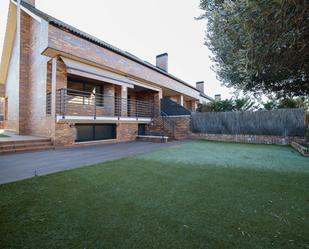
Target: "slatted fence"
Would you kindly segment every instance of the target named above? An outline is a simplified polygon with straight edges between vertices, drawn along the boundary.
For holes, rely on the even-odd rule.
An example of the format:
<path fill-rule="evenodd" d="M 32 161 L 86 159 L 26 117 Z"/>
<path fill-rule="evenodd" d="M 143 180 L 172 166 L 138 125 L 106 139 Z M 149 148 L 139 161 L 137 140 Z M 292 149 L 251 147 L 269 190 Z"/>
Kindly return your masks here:
<path fill-rule="evenodd" d="M 295 136 L 302 137 L 304 136 L 305 122 L 305 113 L 304 109 L 300 108 L 298 109 L 282 109 L 267 111 L 269 110 L 240 112 L 216 112 L 192 113 L 192 131 L 195 133 L 222 134 L 232 134 L 261 135 L 284 136 Z"/>

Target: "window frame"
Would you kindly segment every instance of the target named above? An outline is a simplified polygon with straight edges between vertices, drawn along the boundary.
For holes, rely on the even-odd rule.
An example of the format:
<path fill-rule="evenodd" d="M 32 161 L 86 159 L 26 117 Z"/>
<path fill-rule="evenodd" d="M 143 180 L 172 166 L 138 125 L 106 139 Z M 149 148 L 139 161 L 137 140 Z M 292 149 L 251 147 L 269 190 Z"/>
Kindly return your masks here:
<path fill-rule="evenodd" d="M 83 105 L 85 105 L 85 98 L 88 98 L 89 100 L 89 96 L 93 93 L 86 90 L 86 85 L 89 85 L 93 87 L 93 90 L 95 87 L 95 105 L 98 107 L 104 107 L 104 84 L 97 83 L 89 80 L 77 79 L 73 77 L 68 77 L 67 80 L 67 95 L 84 97 L 83 98 Z M 77 90 L 69 87 L 69 83 L 70 85 L 71 83 L 75 83 L 82 84 L 82 90 Z M 99 90 L 101 91 L 97 92 L 97 88 L 101 89 Z M 97 98 L 98 95 L 100 95 L 100 99 Z M 83 92 L 78 92 L 81 91 Z"/>

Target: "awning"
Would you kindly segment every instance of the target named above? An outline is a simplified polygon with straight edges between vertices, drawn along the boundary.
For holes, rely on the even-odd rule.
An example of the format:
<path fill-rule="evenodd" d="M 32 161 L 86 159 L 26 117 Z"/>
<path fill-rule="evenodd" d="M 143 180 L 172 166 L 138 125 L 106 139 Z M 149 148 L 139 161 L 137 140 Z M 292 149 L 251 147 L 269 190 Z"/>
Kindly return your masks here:
<path fill-rule="evenodd" d="M 125 77 L 100 68 L 83 63 L 76 61 L 63 57 L 61 57 L 67 68 L 67 72 L 70 74 L 76 75 L 102 81 L 113 84 L 124 86 L 131 88 L 135 87 L 134 86 L 134 81 L 131 80 Z"/>

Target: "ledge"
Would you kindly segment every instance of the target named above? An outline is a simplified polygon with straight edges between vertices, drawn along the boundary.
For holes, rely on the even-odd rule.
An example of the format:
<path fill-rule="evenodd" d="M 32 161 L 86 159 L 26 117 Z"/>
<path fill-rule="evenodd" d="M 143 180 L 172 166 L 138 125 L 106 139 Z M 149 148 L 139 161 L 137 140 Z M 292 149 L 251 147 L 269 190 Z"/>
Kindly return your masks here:
<path fill-rule="evenodd" d="M 149 123 L 153 120 L 151 118 L 147 118 L 123 117 L 98 117 L 94 118 L 93 116 L 65 116 L 64 119 L 62 115 L 57 115 L 57 122 L 60 123 L 65 123 L 69 122 L 74 123 Z"/>
<path fill-rule="evenodd" d="M 138 135 L 135 137 L 139 140 L 146 141 L 154 142 L 158 142 L 156 141 L 167 143 L 168 139 L 168 137 L 167 136 L 153 135 Z"/>
<path fill-rule="evenodd" d="M 293 148 L 297 150 L 300 154 L 304 156 L 309 157 L 309 148 L 307 148 L 303 146 L 302 145 L 295 142 L 292 142 L 291 145 Z"/>

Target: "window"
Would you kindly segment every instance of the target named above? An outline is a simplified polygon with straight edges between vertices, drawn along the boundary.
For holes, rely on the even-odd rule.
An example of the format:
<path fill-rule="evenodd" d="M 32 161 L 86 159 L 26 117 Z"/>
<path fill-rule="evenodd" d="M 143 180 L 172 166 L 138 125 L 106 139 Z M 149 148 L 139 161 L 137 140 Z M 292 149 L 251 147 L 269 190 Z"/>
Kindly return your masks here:
<path fill-rule="evenodd" d="M 70 100 L 73 103 L 87 105 L 92 105 L 95 103 L 96 106 L 102 106 L 104 105 L 103 96 L 104 91 L 103 86 L 102 84 L 95 83 L 72 78 L 68 78 L 68 84 L 67 82 L 68 90 L 67 94 L 71 96 L 75 96 Z"/>

